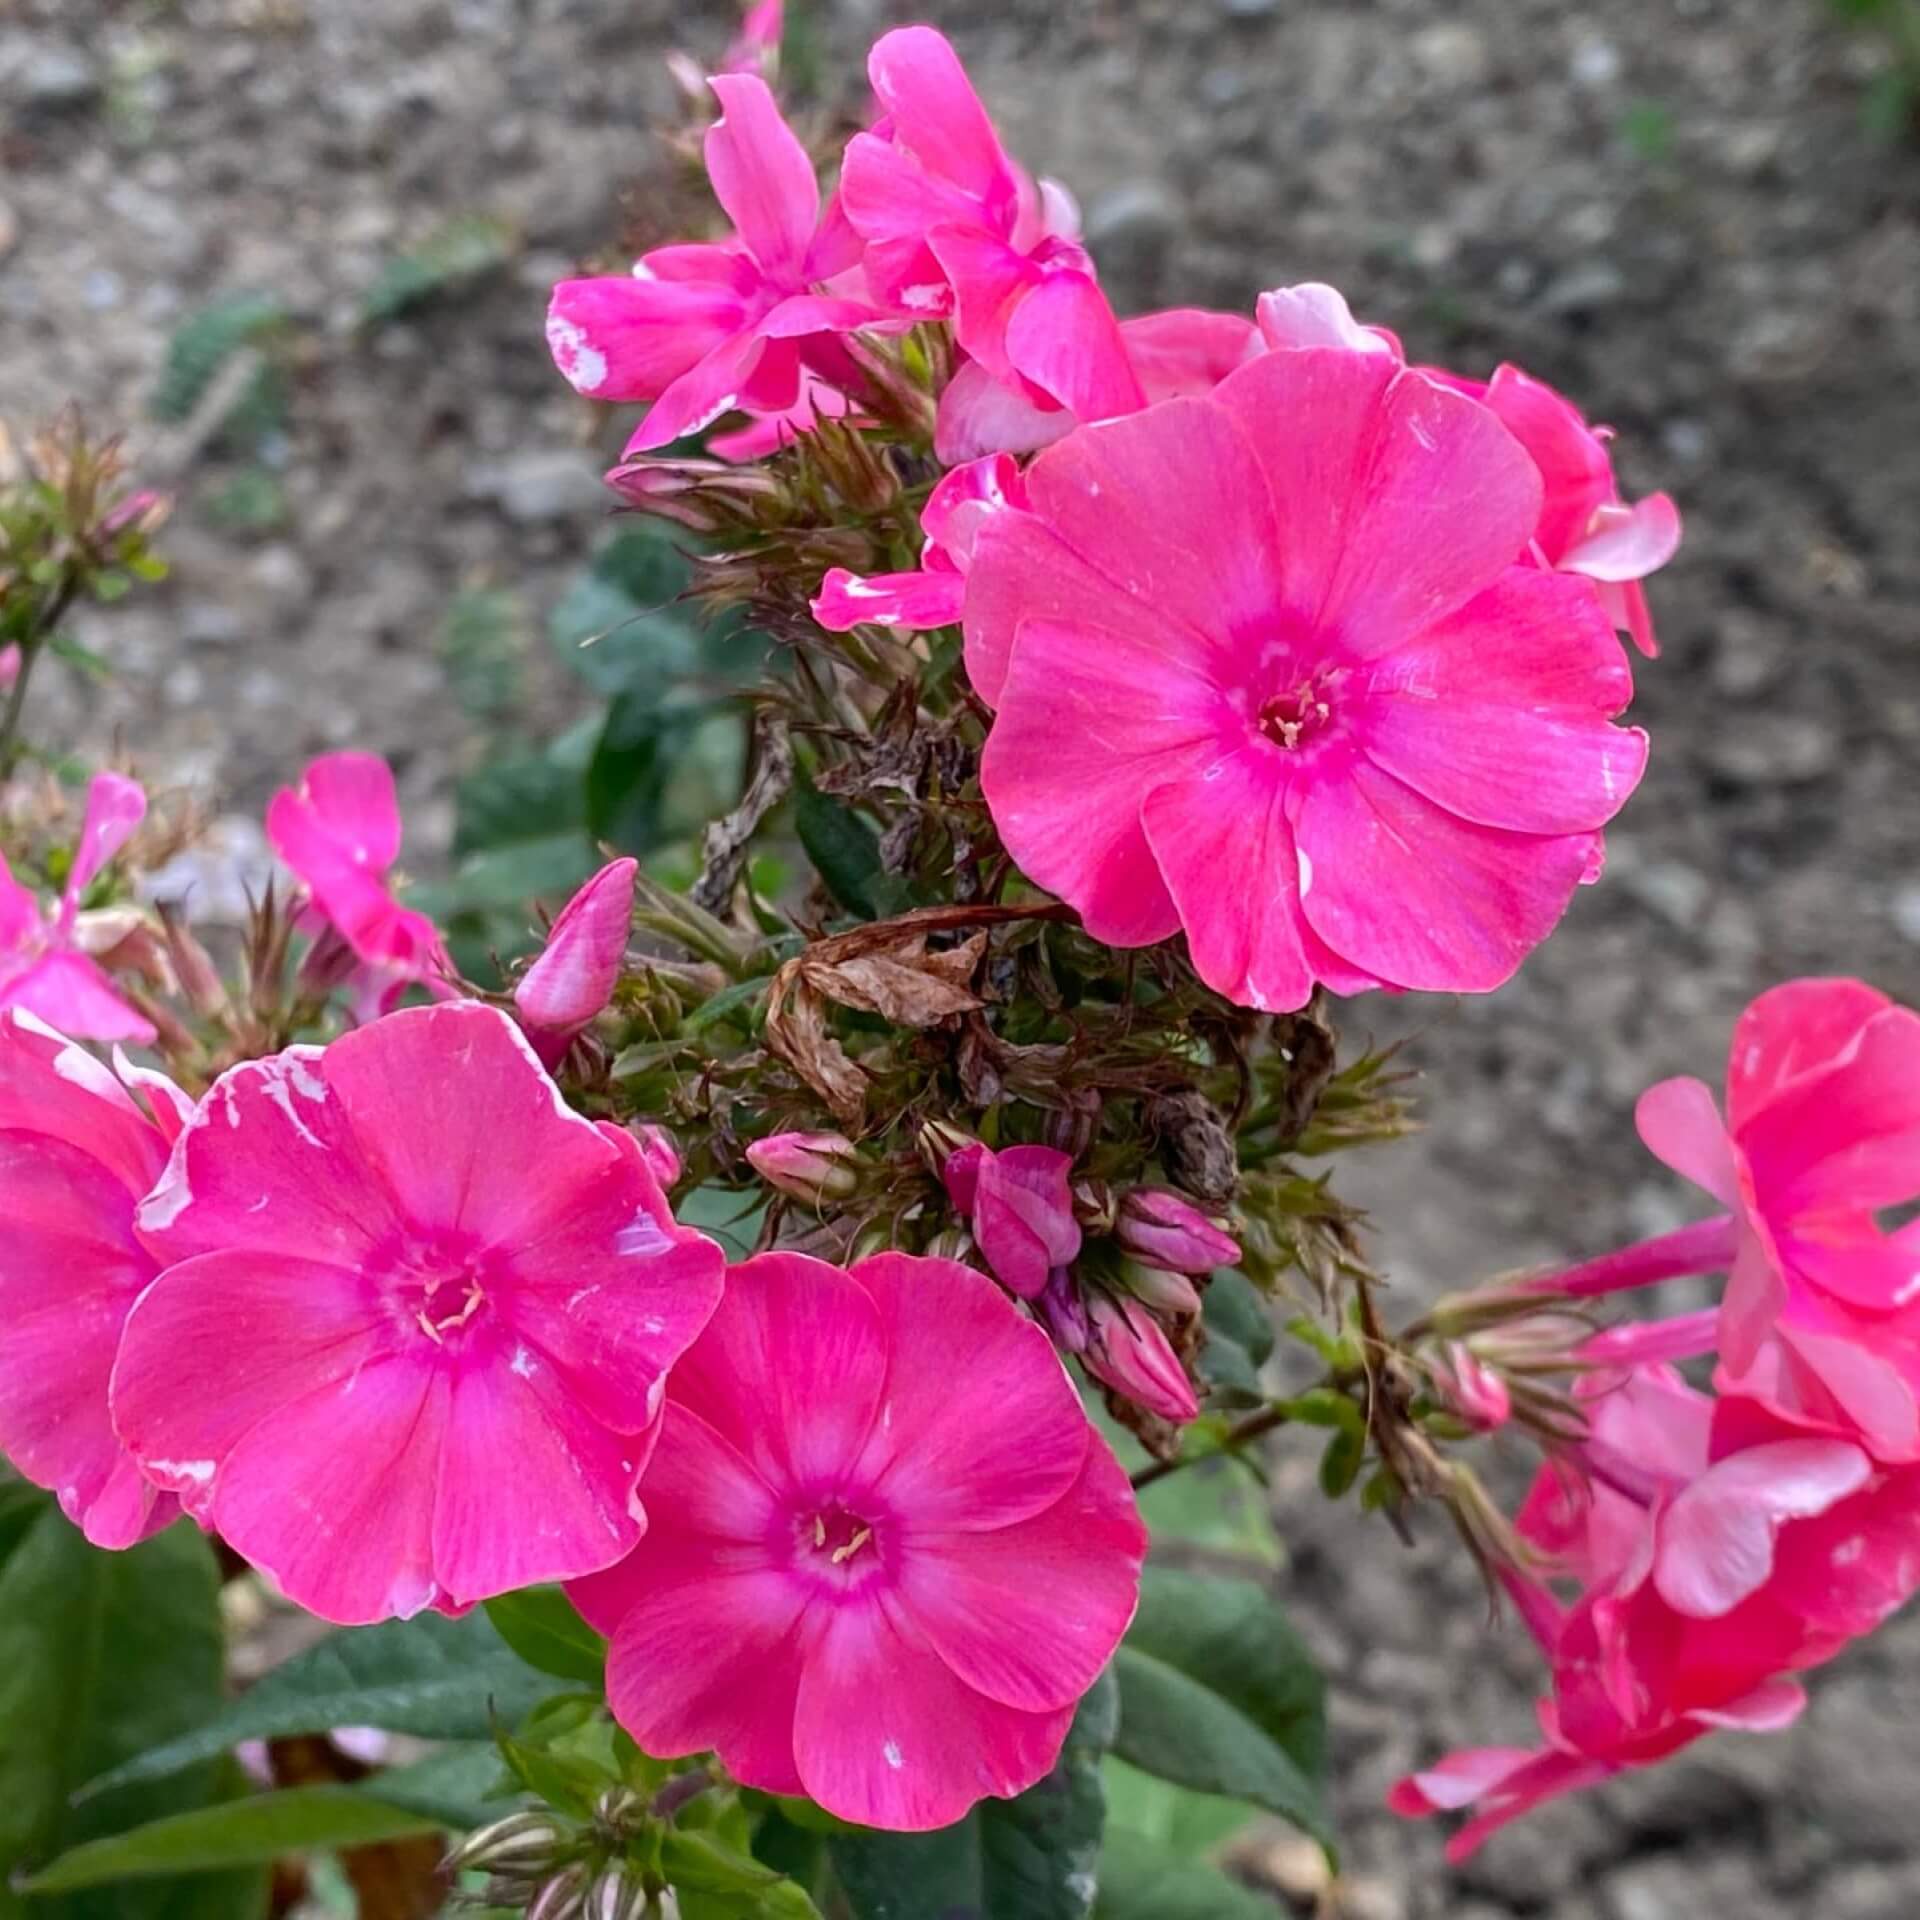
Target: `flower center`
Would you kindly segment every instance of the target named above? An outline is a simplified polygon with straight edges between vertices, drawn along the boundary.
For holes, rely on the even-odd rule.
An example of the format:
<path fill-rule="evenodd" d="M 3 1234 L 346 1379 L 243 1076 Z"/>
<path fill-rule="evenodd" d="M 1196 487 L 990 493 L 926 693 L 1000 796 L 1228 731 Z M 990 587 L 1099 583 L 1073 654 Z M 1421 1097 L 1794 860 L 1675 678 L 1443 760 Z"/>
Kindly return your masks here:
<path fill-rule="evenodd" d="M 1308 740 L 1325 729 L 1331 718 L 1328 689 L 1316 680 L 1309 679 L 1287 691 L 1269 698 L 1259 710 L 1256 724 L 1261 735 L 1286 750 L 1295 752 Z"/>
<path fill-rule="evenodd" d="M 395 1248 L 381 1265 L 378 1284 L 389 1311 L 399 1325 L 443 1348 L 459 1340 L 465 1331 L 483 1318 L 489 1302 L 489 1262 L 472 1248 L 431 1242 Z"/>
<path fill-rule="evenodd" d="M 422 1277 L 418 1283 L 418 1302 L 414 1309 L 414 1318 L 421 1331 L 437 1344 L 444 1344 L 448 1336 L 469 1323 L 486 1304 L 486 1295 L 476 1274 L 469 1269 L 455 1273 Z"/>
<path fill-rule="evenodd" d="M 794 1528 L 798 1560 L 817 1576 L 840 1588 L 860 1584 L 880 1571 L 882 1556 L 875 1524 L 867 1518 L 835 1502 L 827 1502 L 796 1513 Z"/>

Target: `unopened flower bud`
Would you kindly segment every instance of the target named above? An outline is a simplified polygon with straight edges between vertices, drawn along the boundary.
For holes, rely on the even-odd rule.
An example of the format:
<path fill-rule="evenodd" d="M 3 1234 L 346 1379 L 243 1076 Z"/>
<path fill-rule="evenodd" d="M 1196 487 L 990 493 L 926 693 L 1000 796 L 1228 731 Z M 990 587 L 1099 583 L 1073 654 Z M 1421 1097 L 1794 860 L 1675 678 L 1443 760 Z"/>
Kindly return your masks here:
<path fill-rule="evenodd" d="M 850 1197 L 858 1188 L 860 1162 L 852 1141 L 837 1133 L 796 1131 L 774 1134 L 747 1146 L 746 1157 L 763 1179 L 785 1194 L 814 1205 Z"/>
<path fill-rule="evenodd" d="M 183 995 L 196 1014 L 205 1019 L 218 1019 L 229 1006 L 223 982 L 211 957 L 191 930 L 176 905 L 163 903 L 158 908 L 167 944 L 169 960 Z"/>
<path fill-rule="evenodd" d="M 1103 1180 L 1084 1179 L 1073 1182 L 1072 1197 L 1074 1216 L 1082 1228 L 1097 1235 L 1111 1232 L 1115 1224 L 1117 1202 L 1113 1189 Z"/>
<path fill-rule="evenodd" d="M 964 1227 L 949 1226 L 934 1236 L 923 1249 L 925 1256 L 964 1263 L 977 1248 L 972 1236 Z"/>
<path fill-rule="evenodd" d="M 449 1873 L 464 1870 L 540 1870 L 557 1858 L 571 1836 L 545 1811 L 518 1812 L 472 1833 L 446 1856 L 443 1869 Z"/>
<path fill-rule="evenodd" d="M 662 1188 L 669 1189 L 679 1181 L 684 1166 L 673 1136 L 666 1127 L 653 1123 L 641 1123 L 633 1128 L 644 1159 Z"/>
<path fill-rule="evenodd" d="M 1449 1410 L 1477 1431 L 1492 1432 L 1505 1425 L 1512 1413 L 1511 1395 L 1501 1375 L 1479 1358 L 1465 1342 L 1454 1341 L 1426 1359 L 1435 1394 Z"/>
<path fill-rule="evenodd" d="M 18 643 L 13 643 L 0 650 L 0 693 L 9 692 L 17 679 L 23 662 L 22 649 Z"/>
<path fill-rule="evenodd" d="M 778 499 L 779 483 L 763 469 L 702 459 L 667 460 L 646 458 L 620 464 L 606 472 L 605 481 L 634 510 L 673 521 L 696 532 L 716 533 L 750 520 L 758 503 Z"/>
<path fill-rule="evenodd" d="M 585 1865 L 576 1864 L 566 1868 L 543 1884 L 525 1907 L 525 1920 L 583 1920 L 589 1876 Z"/>
<path fill-rule="evenodd" d="M 1097 1293 L 1087 1306 L 1092 1333 L 1081 1360 L 1090 1372 L 1123 1397 L 1177 1425 L 1195 1420 L 1200 1409 L 1191 1381 L 1161 1326 L 1143 1307 Z"/>
<path fill-rule="evenodd" d="M 1237 1263 L 1242 1255 L 1238 1243 L 1188 1200 L 1167 1188 L 1132 1188 L 1121 1199 L 1114 1233 L 1122 1248 L 1147 1265 L 1189 1274 L 1205 1274 Z"/>
<path fill-rule="evenodd" d="M 572 1039 L 605 1008 L 618 981 L 631 924 L 638 862 L 630 857 L 611 861 L 581 887 L 554 922 L 542 951 L 517 986 L 513 999 L 522 1023 L 543 1063 L 552 1069 L 564 1055 Z"/>
<path fill-rule="evenodd" d="M 1045 1143 L 1077 1158 L 1089 1148 L 1098 1130 L 1101 1111 L 1101 1097 L 1091 1088 L 1074 1089 L 1063 1096 L 1063 1104 L 1048 1113 L 1045 1125 Z"/>
<path fill-rule="evenodd" d="M 1158 1314 L 1173 1319 L 1189 1319 L 1202 1312 L 1202 1295 L 1186 1274 L 1129 1260 L 1124 1264 L 1123 1279 L 1130 1293 Z"/>
<path fill-rule="evenodd" d="M 973 1198 L 969 1170 L 977 1177 L 978 1155 L 986 1150 L 977 1138 L 949 1121 L 935 1119 L 924 1122 L 915 1138 L 918 1151 L 929 1172 L 945 1184 L 956 1209 L 963 1213 L 970 1213 Z M 972 1149 L 972 1159 L 962 1161 L 958 1170 L 950 1171 L 957 1156 L 965 1154 Z M 965 1199 L 955 1190 L 957 1173 Z"/>
<path fill-rule="evenodd" d="M 359 957 L 337 927 L 327 922 L 304 954 L 296 975 L 296 987 L 303 997 L 316 1000 L 325 999 L 349 980 L 360 965 Z M 275 983 L 261 974 L 255 976 L 255 998 L 257 1003 L 262 987 L 271 990 Z"/>
<path fill-rule="evenodd" d="M 1091 1324 L 1085 1303 L 1068 1267 L 1057 1267 L 1051 1273 L 1037 1304 L 1041 1318 L 1056 1345 L 1066 1352 L 1085 1354 L 1091 1337 Z"/>
<path fill-rule="evenodd" d="M 617 1863 L 606 1867 L 593 1882 L 585 1897 L 582 1908 L 583 1920 L 642 1920 L 651 1912 L 659 1911 L 645 1882 L 639 1877 L 629 1877 L 622 1865 Z"/>

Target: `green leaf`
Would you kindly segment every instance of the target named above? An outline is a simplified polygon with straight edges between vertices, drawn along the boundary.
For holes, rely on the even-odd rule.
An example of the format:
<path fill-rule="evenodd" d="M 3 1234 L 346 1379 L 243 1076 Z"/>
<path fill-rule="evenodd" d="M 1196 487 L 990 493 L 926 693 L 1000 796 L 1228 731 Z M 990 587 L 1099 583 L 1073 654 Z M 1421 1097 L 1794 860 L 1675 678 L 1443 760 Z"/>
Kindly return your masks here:
<path fill-rule="evenodd" d="M 456 824 L 453 847 L 456 857 L 560 835 L 578 837 L 586 825 L 585 787 L 581 769 L 558 760 L 551 752 L 494 761 L 462 780 L 456 790 Z"/>
<path fill-rule="evenodd" d="M 1011 1801 L 985 1800 L 956 1825 L 925 1834 L 859 1832 L 834 1836 L 828 1843 L 834 1871 L 855 1920 L 1001 1920 L 1089 1920 L 1105 1809 L 1100 1763 L 1114 1736 L 1116 1696 L 1111 1675 L 1103 1675 L 1082 1701 L 1058 1764 L 1038 1785 Z"/>
<path fill-rule="evenodd" d="M 1277 1906 L 1205 1863 L 1181 1858 L 1124 1829 L 1110 1830 L 1101 1860 L 1094 1920 L 1276 1920 Z"/>
<path fill-rule="evenodd" d="M 865 919 L 876 918 L 875 883 L 884 878 L 877 834 L 871 825 L 839 800 L 820 794 L 803 772 L 797 779 L 793 803 L 796 831 L 806 853 L 836 902 Z"/>
<path fill-rule="evenodd" d="M 1325 1771 L 1325 1687 L 1310 1654 L 1267 1593 L 1252 1582 L 1191 1574 L 1150 1565 L 1143 1580 L 1140 1608 L 1115 1661 L 1122 1715 L 1114 1751 L 1144 1772 L 1192 1789 L 1245 1800 L 1291 1820 L 1326 1845 L 1332 1844 L 1323 1798 Z"/>
<path fill-rule="evenodd" d="M 226 1769 L 202 1766 L 175 1779 L 73 1807 L 71 1797 L 82 1782 L 191 1727 L 219 1708 L 224 1658 L 216 1568 L 210 1547 L 198 1532 L 183 1523 L 121 1554 L 94 1550 L 48 1500 L 13 1530 L 14 1545 L 0 1569 L 0 1872 L 26 1870 L 62 1851 L 164 1815 L 204 1806 L 226 1791 Z M 247 1920 L 265 1905 L 257 1875 L 211 1877 L 136 1896 L 76 1896 L 34 1903 L 32 1920 Z M 0 1914 L 14 1920 L 28 1911 L 0 1880 Z"/>
<path fill-rule="evenodd" d="M 1271 1356 L 1275 1343 L 1275 1333 L 1265 1300 L 1253 1283 L 1236 1268 L 1224 1268 L 1214 1271 L 1203 1295 L 1203 1319 L 1210 1334 L 1229 1338 L 1242 1348 L 1256 1367 L 1263 1364 Z"/>
<path fill-rule="evenodd" d="M 1108 1835 L 1121 1828 L 1183 1859 L 1210 1856 L 1224 1841 L 1260 1816 L 1243 1802 L 1195 1792 L 1152 1777 L 1110 1754 L 1102 1767 L 1108 1805 Z"/>
<path fill-rule="evenodd" d="M 560 1586 L 544 1585 L 502 1595 L 485 1602 L 485 1611 L 502 1639 L 528 1664 L 550 1675 L 604 1690 L 606 1640 L 582 1619 Z"/>
<path fill-rule="evenodd" d="M 665 709 L 651 691 L 623 693 L 613 700 L 585 776 L 586 825 L 593 836 L 631 854 L 649 852 L 659 836 L 660 810 L 672 764 L 667 747 L 694 723 L 688 709 Z"/>
<path fill-rule="evenodd" d="M 240 292 L 227 295 L 194 312 L 177 328 L 169 342 L 165 364 L 149 410 L 156 421 L 185 422 L 228 360 L 247 346 L 262 342 L 281 329 L 288 316 L 277 295 Z"/>
<path fill-rule="evenodd" d="M 410 888 L 405 901 L 441 922 L 460 913 L 522 908 L 536 899 L 564 899 L 600 864 L 597 852 L 584 830 L 525 840 L 475 853 L 462 862 L 453 879 L 444 885 Z"/>
<path fill-rule="evenodd" d="M 453 215 L 427 235 L 416 247 L 386 263 L 362 299 L 362 324 L 375 324 L 398 316 L 510 260 L 518 243 L 513 228 L 495 216 L 472 212 Z"/>
<path fill-rule="evenodd" d="M 269 1863 L 284 1853 L 306 1849 L 362 1846 L 437 1831 L 438 1821 L 388 1804 L 355 1787 L 313 1786 L 267 1793 L 168 1817 L 72 1849 L 23 1885 L 28 1893 L 45 1893 L 91 1887 L 131 1878 L 170 1875 Z"/>
<path fill-rule="evenodd" d="M 427 1612 L 412 1619 L 338 1631 L 263 1677 L 251 1690 L 193 1731 L 151 1747 L 91 1783 L 89 1795 L 132 1781 L 155 1779 L 218 1754 L 240 1741 L 358 1724 L 439 1739 L 478 1739 L 490 1734 L 490 1713 L 510 1723 L 525 1715 L 551 1691 L 550 1681 L 508 1648 L 484 1613 L 455 1620 Z"/>
<path fill-rule="evenodd" d="M 461 1831 L 488 1824 L 510 1812 L 519 1798 L 495 1744 L 488 1742 L 450 1745 L 406 1766 L 384 1769 L 363 1783 L 363 1791 L 385 1804 L 432 1818 L 438 1825 Z"/>
<path fill-rule="evenodd" d="M 562 659 L 594 690 L 609 697 L 628 691 L 659 693 L 689 676 L 699 664 L 701 649 L 697 619 L 677 601 L 688 580 L 687 564 L 664 530 L 650 527 L 624 530 L 609 541 L 565 592 L 549 619 L 549 638 Z"/>

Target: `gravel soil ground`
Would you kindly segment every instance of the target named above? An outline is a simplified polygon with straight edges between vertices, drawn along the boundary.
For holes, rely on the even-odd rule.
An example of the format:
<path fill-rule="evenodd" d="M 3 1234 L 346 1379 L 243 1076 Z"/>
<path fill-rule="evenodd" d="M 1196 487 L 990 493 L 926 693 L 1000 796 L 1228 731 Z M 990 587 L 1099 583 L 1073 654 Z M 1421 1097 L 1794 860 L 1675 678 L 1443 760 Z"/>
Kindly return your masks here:
<path fill-rule="evenodd" d="M 1638 673 L 1653 769 L 1610 842 L 1610 870 L 1510 989 L 1486 1001 L 1350 1008 L 1349 1031 L 1414 1035 L 1430 1131 L 1353 1168 L 1348 1191 L 1374 1207 L 1381 1261 L 1405 1299 L 1524 1261 L 1595 1250 L 1681 1221 L 1691 1203 L 1633 1141 L 1632 1098 L 1665 1072 L 1717 1074 L 1729 1019 L 1758 988 L 1794 973 L 1850 971 L 1920 999 L 1920 151 L 1876 141 L 1860 114 L 1877 55 L 1816 0 L 934 0 L 1019 152 L 1074 185 L 1119 305 L 1246 305 L 1263 285 L 1324 277 L 1427 357 L 1474 370 L 1516 359 L 1615 423 L 1631 489 L 1670 488 L 1689 517 L 1686 549 L 1655 591 L 1666 657 Z M 535 619 L 601 530 L 593 424 L 552 375 L 538 335 L 545 286 L 628 221 L 653 239 L 672 166 L 645 132 L 674 111 L 663 49 L 717 50 L 731 9 L 602 0 L 17 0 L 0 6 L 0 416 L 23 423 L 69 396 L 135 427 L 153 468 L 183 491 L 169 585 L 80 631 L 123 668 L 114 686 L 59 695 L 95 742 L 124 737 L 158 776 L 198 781 L 245 814 L 307 753 L 352 742 L 395 759 L 420 865 L 443 848 L 472 726 L 449 693 L 438 641 L 448 596 L 474 582 L 512 586 Z M 1289 1599 L 1336 1677 L 1336 1748 L 1353 1920 L 1690 1920 L 1707 1910 L 1750 1919 L 1907 1920 L 1920 1911 L 1920 1618 L 1907 1619 L 1822 1677 L 1804 1724 L 1774 1741 L 1734 1741 L 1516 1828 L 1461 1873 L 1443 1868 L 1438 1835 L 1378 1811 L 1389 1778 L 1451 1743 L 1525 1740 L 1531 1669 L 1514 1632 L 1489 1633 L 1473 1576 L 1439 1531 L 1412 1551 L 1319 1504 L 1304 1460 L 1282 1467 Z M 145 417 L 175 328 L 210 298 L 270 290 L 294 319 L 291 404 L 239 490 L 231 454 Z M 386 263 L 472 213 L 511 227 L 512 258 L 453 298 L 375 327 L 356 318 Z M 817 7 L 828 63 L 916 11 L 890 0 Z M 534 673 L 531 728 L 565 718 L 569 690 Z M 1249 1857 L 1284 1882 L 1299 1869 L 1283 1845 Z"/>

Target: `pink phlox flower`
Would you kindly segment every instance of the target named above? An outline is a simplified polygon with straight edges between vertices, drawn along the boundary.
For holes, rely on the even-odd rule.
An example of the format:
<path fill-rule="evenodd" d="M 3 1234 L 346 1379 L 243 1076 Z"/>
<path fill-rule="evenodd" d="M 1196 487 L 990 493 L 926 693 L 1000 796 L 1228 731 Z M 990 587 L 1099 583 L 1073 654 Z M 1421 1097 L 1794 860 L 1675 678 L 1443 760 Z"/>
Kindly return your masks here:
<path fill-rule="evenodd" d="M 624 1563 L 568 1589 L 589 1621 L 611 1635 L 608 1694 L 615 1716 L 647 1753 L 667 1757 L 715 1748 L 733 1778 L 774 1794 L 805 1794 L 841 1818 L 892 1831 L 947 1826 L 983 1797 L 1016 1795 L 1043 1777 L 1056 1760 L 1077 1702 L 1108 1661 L 1133 1612 L 1146 1537 L 1123 1472 L 1085 1414 L 1048 1341 L 983 1275 L 950 1261 L 884 1253 L 845 1270 L 783 1251 L 735 1266 L 712 1324 L 671 1375 L 663 1435 L 645 1486 L 652 1525 Z"/>
<path fill-rule="evenodd" d="M 720 69 L 723 74 L 742 73 L 764 75 L 777 64 L 784 28 L 785 0 L 751 0 L 746 7 L 738 30 L 722 55 Z"/>
<path fill-rule="evenodd" d="M 995 454 L 971 461 L 945 474 L 932 490 L 920 516 L 925 539 L 919 570 L 860 577 L 843 568 L 829 569 L 812 604 L 813 618 L 826 630 L 840 633 L 862 624 L 921 631 L 960 622 L 967 578 L 981 525 L 994 514 L 1027 509 L 1027 493 L 1018 463 L 1008 454 Z"/>
<path fill-rule="evenodd" d="M 357 1016 L 365 1020 L 392 1009 L 411 985 L 419 984 L 438 997 L 450 993 L 451 964 L 438 931 L 426 914 L 400 906 L 388 885 L 388 874 L 400 854 L 402 827 L 392 769 L 378 755 L 341 751 L 316 758 L 305 769 L 298 788 L 281 788 L 268 804 L 265 832 L 278 855 L 305 885 L 311 906 L 302 923 L 316 935 L 330 926 L 359 960 L 350 986 Z"/>
<path fill-rule="evenodd" d="M 843 296 L 829 285 L 858 265 L 862 244 L 833 201 L 823 211 L 813 164 L 761 78 L 745 73 L 716 75 L 709 83 L 722 111 L 705 136 L 706 163 L 713 190 L 736 231 L 720 244 L 667 245 L 643 255 L 629 275 L 564 280 L 553 290 L 546 336 L 557 367 L 579 393 L 598 400 L 653 402 L 626 448 L 629 457 L 704 429 L 729 411 L 778 415 L 800 403 L 803 366 L 845 334 L 886 318 L 867 301 Z M 818 368 L 830 381 L 844 360 L 834 358 Z"/>
<path fill-rule="evenodd" d="M 158 1267 L 134 1230 L 135 1208 L 158 1179 L 190 1102 L 163 1074 L 121 1065 L 121 1078 L 23 1007 L 0 1012 L 0 1190 L 5 1192 L 4 1250 L 0 1250 L 0 1317 L 8 1329 L 0 1350 L 0 1450 L 29 1481 L 54 1490 L 64 1513 L 99 1547 L 127 1547 L 169 1523 L 179 1513 L 178 1501 L 149 1482 L 115 1436 L 109 1415 L 108 1382 L 126 1316 Z"/>
<path fill-rule="evenodd" d="M 544 947 L 514 989 L 515 1008 L 542 1062 L 551 1069 L 566 1053 L 573 1039 L 606 1008 L 619 979 L 631 927 L 638 861 L 628 856 L 606 864 L 579 889 L 550 927 Z"/>
<path fill-rule="evenodd" d="M 857 427 L 870 424 L 858 411 L 858 403 L 803 365 L 798 395 L 790 406 L 751 414 L 746 426 L 708 437 L 707 448 L 718 459 L 741 464 L 758 461 L 794 443 L 800 435 L 813 431 L 821 420 L 845 421 Z"/>
<path fill-rule="evenodd" d="M 23 662 L 22 648 L 17 642 L 0 649 L 0 693 L 9 692 L 17 679 Z"/>
<path fill-rule="evenodd" d="M 498 1592 L 612 1565 L 645 1531 L 637 1485 L 656 1438 L 665 1372 L 706 1322 L 721 1292 L 724 1258 L 714 1244 L 675 1225 L 638 1140 L 570 1111 L 511 1018 L 475 1001 L 395 1012 L 322 1048 L 302 1046 L 230 1069 L 205 1097 L 135 1219 L 138 1234 L 165 1268 L 129 1317 L 111 1385 L 115 1429 L 148 1473 L 312 1613 L 351 1625 L 436 1607 L 454 1613 Z"/>
<path fill-rule="evenodd" d="M 1645 765 L 1645 734 L 1611 724 L 1632 691 L 1625 656 L 1587 584 L 1514 562 L 1539 514 L 1540 480 L 1529 458 L 1489 410 L 1375 354 L 1310 348 L 1260 355 L 1203 397 L 1179 398 L 1075 434 L 1039 455 L 1025 475 L 1030 511 L 994 515 L 980 527 L 966 584 L 966 661 L 974 689 L 998 710 L 981 767 L 985 796 L 1008 850 L 1031 879 L 1075 905 L 1093 938 L 1130 948 L 1186 932 L 1200 977 L 1240 1004 L 1281 1011 L 1302 1006 L 1318 981 L 1343 994 L 1373 986 L 1483 992 L 1501 984 L 1554 925 L 1599 856 L 1602 828 L 1630 795 Z"/>
<path fill-rule="evenodd" d="M 103 771 L 89 781 L 82 826 L 62 895 L 52 915 L 47 917 L 34 893 L 16 880 L 0 854 L 0 1008 L 22 1008 L 58 1030 L 85 1039 L 148 1044 L 156 1037 L 152 1024 L 120 995 L 105 971 L 85 949 L 86 928 L 81 922 L 80 903 L 88 887 L 121 849 L 145 815 L 146 798 L 137 781 Z"/>
<path fill-rule="evenodd" d="M 1640 1097 L 1635 1121 L 1650 1152 L 1732 1209 L 1737 1231 L 1719 1327 L 1720 1387 L 1844 1426 L 1879 1460 L 1920 1461 L 1920 1237 L 1912 1228 L 1886 1234 L 1875 1217 L 1920 1195 L 1920 1018 L 1858 980 L 1805 978 L 1761 994 L 1736 1023 L 1730 1046 L 1724 1121 L 1707 1086 L 1686 1077 L 1659 1083 Z"/>
<path fill-rule="evenodd" d="M 1209 392 L 1237 367 L 1266 349 L 1259 327 L 1245 316 L 1199 309 L 1172 309 L 1122 320 L 1119 326 L 1128 360 L 1147 403 Z"/>

